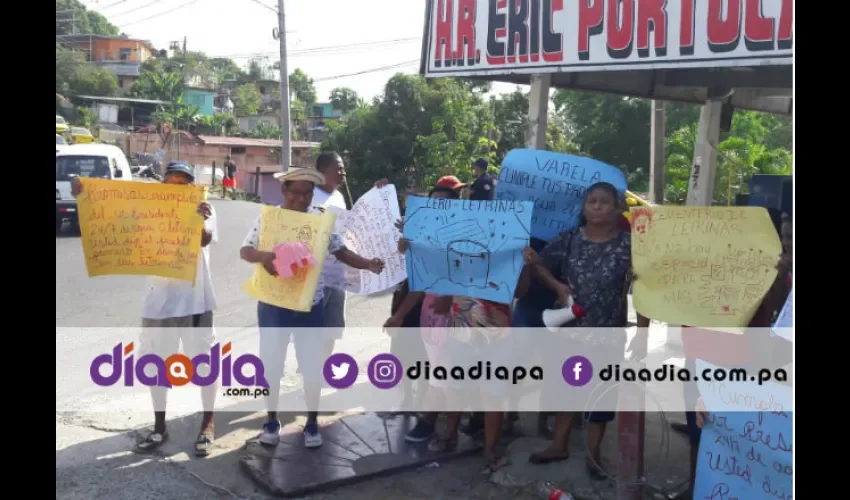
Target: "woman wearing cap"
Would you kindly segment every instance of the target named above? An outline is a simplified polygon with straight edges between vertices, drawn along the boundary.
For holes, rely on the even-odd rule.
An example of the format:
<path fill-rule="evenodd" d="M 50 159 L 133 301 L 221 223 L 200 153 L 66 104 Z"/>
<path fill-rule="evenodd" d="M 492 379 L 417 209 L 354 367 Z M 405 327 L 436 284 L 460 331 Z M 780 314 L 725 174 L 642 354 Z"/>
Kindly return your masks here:
<path fill-rule="evenodd" d="M 215 209 L 210 204 L 203 202 L 198 205 L 198 212 L 204 219 L 196 280 L 193 285 L 189 281 L 153 276 L 148 277 L 142 308 L 142 332 L 140 336 L 140 355 L 155 354 L 165 358 L 178 352 L 182 342 L 184 354 L 191 358 L 200 354 L 208 353 L 216 341 L 213 329 L 213 311 L 216 305 L 209 264 L 210 255 L 209 244 L 218 241 Z M 137 451 L 149 452 L 161 446 L 168 438 L 166 427 L 166 417 L 167 389 L 162 387 L 150 387 L 155 415 L 154 429 L 138 442 Z M 214 384 L 200 389 L 204 411 L 200 430 L 195 443 L 196 456 L 207 456 L 214 437 L 213 418 L 214 403 L 218 387 Z M 173 161 L 168 164 L 162 183 L 176 185 L 190 185 L 195 179 L 193 166 L 185 162 Z M 76 198 L 82 191 L 83 187 L 78 177 L 72 180 L 72 193 Z M 209 370 L 202 363 L 197 370 Z"/>
<path fill-rule="evenodd" d="M 268 419 L 263 428 L 260 443 L 273 446 L 279 443 L 280 422 L 277 417 L 280 384 L 289 342 L 293 340 L 298 364 L 304 378 L 304 389 L 308 412 L 307 422 L 304 431 L 304 442 L 306 447 L 313 448 L 323 445 L 317 421 L 323 370 L 325 337 L 304 329 L 319 329 L 324 327 L 323 300 L 324 279 L 320 273 L 312 308 L 310 312 L 298 312 L 258 301 L 258 325 L 260 329 L 260 355 L 270 387 L 267 399 Z M 323 185 L 325 181 L 321 173 L 312 169 L 303 168 L 292 170 L 278 177 L 282 184 L 282 193 L 287 209 L 303 213 L 322 214 L 320 210 L 311 208 L 315 185 Z M 375 273 L 382 273 L 385 263 L 380 259 L 366 259 L 347 249 L 339 235 L 332 233 L 328 249 L 341 263 L 357 269 L 367 269 Z M 240 252 L 241 258 L 249 263 L 260 264 L 272 275 L 277 275 L 273 264 L 275 253 L 259 251 L 260 215 L 246 237 Z"/>

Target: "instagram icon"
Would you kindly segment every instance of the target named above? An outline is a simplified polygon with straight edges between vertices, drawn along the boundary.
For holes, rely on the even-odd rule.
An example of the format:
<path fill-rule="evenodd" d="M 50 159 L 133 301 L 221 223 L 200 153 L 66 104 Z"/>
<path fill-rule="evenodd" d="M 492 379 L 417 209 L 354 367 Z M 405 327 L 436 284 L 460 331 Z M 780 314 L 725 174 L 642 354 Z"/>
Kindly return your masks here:
<path fill-rule="evenodd" d="M 401 381 L 403 374 L 403 368 L 398 358 L 391 354 L 390 353 L 379 354 L 373 357 L 369 364 L 367 373 L 371 383 L 376 387 L 380 389 L 390 389 L 396 386 Z"/>

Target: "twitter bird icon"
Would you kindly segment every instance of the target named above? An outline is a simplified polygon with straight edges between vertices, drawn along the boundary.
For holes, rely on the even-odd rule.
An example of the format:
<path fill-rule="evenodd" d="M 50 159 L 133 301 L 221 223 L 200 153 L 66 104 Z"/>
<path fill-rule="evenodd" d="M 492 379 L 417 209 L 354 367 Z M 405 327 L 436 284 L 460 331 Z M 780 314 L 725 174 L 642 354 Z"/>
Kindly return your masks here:
<path fill-rule="evenodd" d="M 338 366 L 334 364 L 331 364 L 332 380 L 340 380 L 344 379 L 347 375 L 349 371 L 350 363 L 344 362 Z"/>
<path fill-rule="evenodd" d="M 350 355 L 343 353 L 336 353 L 327 358 L 323 367 L 323 375 L 329 386 L 338 389 L 344 389 L 350 387 L 356 382 L 359 370 L 356 362 Z"/>

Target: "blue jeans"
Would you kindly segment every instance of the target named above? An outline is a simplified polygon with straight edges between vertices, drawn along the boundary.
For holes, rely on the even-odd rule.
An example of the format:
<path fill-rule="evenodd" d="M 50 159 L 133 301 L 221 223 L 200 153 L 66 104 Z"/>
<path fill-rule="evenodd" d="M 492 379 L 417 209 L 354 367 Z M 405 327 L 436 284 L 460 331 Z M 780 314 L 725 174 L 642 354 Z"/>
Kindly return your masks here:
<path fill-rule="evenodd" d="M 270 384 L 277 385 L 284 374 L 284 366 L 290 341 L 294 342 L 297 362 L 306 381 L 321 381 L 324 358 L 324 345 L 326 338 L 320 329 L 324 327 L 323 303 L 315 304 L 309 312 L 297 312 L 258 301 L 257 313 L 260 332 L 260 357 L 263 363 L 266 377 Z"/>

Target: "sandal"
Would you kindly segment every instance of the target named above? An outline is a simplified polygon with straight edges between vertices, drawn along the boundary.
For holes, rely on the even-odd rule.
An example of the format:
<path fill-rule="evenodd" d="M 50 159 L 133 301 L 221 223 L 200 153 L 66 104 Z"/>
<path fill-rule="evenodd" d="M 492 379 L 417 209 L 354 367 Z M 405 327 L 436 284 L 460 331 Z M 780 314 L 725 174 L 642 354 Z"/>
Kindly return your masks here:
<path fill-rule="evenodd" d="M 199 434 L 195 442 L 195 448 L 196 456 L 201 457 L 205 457 L 209 455 L 209 450 L 213 443 L 213 436 L 209 434 L 199 433 Z"/>
<path fill-rule="evenodd" d="M 154 451 L 167 441 L 169 436 L 167 431 L 161 433 L 154 431 L 152 431 L 143 439 L 138 442 L 136 448 L 137 452 L 145 453 Z"/>
<path fill-rule="evenodd" d="M 494 454 L 489 457 L 487 464 L 482 472 L 482 474 L 488 475 L 492 474 L 501 469 L 507 466 L 511 463 L 508 457 L 505 455 Z"/>
<path fill-rule="evenodd" d="M 570 455 L 567 451 L 562 452 L 554 451 L 547 450 L 531 453 L 528 460 L 532 464 L 546 464 L 555 462 L 566 461 Z"/>
<path fill-rule="evenodd" d="M 450 452 L 456 449 L 458 442 L 457 436 L 447 437 L 438 436 L 429 441 L 428 446 L 429 451 L 437 453 Z"/>
<path fill-rule="evenodd" d="M 604 480 L 608 478 L 607 474 L 599 466 L 588 459 L 586 463 L 587 470 L 592 480 L 597 481 Z"/>

